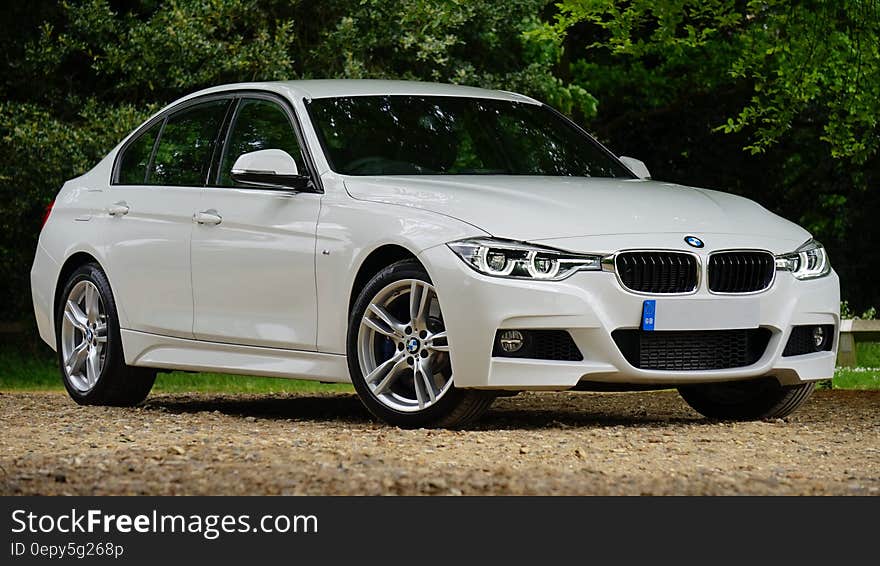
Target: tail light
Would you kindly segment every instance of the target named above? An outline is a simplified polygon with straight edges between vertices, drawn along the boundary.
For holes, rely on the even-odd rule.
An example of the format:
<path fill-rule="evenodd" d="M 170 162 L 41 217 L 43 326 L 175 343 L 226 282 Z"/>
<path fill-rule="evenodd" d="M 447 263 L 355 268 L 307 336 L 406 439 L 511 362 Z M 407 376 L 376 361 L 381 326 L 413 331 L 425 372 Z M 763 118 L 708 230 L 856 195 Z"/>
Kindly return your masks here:
<path fill-rule="evenodd" d="M 50 216 L 54 205 L 54 199 L 46 206 L 42 221 L 41 228 L 41 229 L 44 227 Z"/>

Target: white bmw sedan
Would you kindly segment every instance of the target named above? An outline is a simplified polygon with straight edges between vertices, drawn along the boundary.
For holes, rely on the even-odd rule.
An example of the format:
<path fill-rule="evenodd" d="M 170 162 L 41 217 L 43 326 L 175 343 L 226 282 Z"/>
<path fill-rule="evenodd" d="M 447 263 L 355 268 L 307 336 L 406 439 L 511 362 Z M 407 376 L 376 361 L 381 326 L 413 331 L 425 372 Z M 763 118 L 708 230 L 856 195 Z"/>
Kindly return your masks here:
<path fill-rule="evenodd" d="M 63 184 L 42 230 L 31 274 L 34 306 L 40 334 L 58 353 L 63 381 L 72 399 L 83 404 L 135 405 L 148 395 L 158 370 L 211 371 L 353 383 L 363 403 L 377 417 L 398 426 L 461 426 L 482 414 L 496 396 L 523 390 L 611 390 L 676 388 L 692 407 L 709 418 L 752 419 L 784 416 L 806 401 L 816 380 L 833 375 L 839 322 L 839 282 L 822 247 L 805 230 L 746 199 L 720 192 L 653 181 L 641 161 L 612 154 L 571 121 L 536 100 L 514 93 L 416 82 L 319 80 L 228 85 L 197 92 L 168 106 L 133 132 L 88 173 Z"/>

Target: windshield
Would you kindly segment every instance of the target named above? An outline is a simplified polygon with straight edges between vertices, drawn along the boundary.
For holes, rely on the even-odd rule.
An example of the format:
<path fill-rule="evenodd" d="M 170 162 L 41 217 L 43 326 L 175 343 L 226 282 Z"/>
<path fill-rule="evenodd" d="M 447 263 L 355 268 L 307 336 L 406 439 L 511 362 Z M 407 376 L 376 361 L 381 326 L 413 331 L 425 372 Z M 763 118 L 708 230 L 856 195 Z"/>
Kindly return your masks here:
<path fill-rule="evenodd" d="M 312 100 L 308 105 L 310 115 L 332 169 L 338 173 L 349 175 L 516 175 L 633 178 L 632 174 L 604 149 L 567 119 L 545 106 L 502 100 L 457 97 L 392 95 L 324 98 Z"/>

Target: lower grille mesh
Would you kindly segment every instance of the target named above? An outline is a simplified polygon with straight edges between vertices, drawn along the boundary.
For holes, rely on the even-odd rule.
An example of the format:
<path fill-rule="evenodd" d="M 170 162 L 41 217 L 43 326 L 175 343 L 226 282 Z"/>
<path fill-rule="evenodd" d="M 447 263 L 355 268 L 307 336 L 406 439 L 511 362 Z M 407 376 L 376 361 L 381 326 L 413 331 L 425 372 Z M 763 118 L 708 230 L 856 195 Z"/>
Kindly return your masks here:
<path fill-rule="evenodd" d="M 752 365 L 760 359 L 766 349 L 771 334 L 769 329 L 754 329 L 702 331 L 644 331 L 633 329 L 620 329 L 613 332 L 612 336 L 621 352 L 632 366 L 642 369 L 673 371 L 692 371 L 737 368 Z"/>

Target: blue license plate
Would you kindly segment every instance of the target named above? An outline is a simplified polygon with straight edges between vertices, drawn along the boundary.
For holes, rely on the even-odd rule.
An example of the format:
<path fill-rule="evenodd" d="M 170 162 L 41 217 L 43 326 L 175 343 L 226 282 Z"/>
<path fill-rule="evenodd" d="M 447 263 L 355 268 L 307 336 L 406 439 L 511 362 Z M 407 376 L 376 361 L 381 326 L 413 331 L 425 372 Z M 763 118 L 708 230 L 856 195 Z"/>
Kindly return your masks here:
<path fill-rule="evenodd" d="M 655 326 L 656 316 L 656 300 L 644 300 L 643 305 L 641 329 L 645 331 L 653 331 Z"/>

